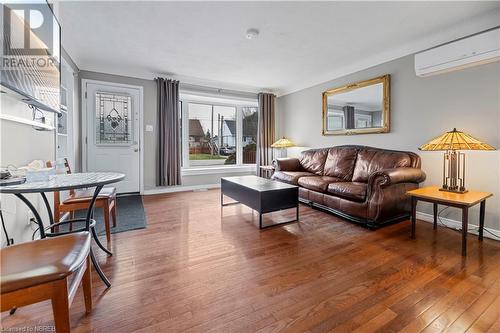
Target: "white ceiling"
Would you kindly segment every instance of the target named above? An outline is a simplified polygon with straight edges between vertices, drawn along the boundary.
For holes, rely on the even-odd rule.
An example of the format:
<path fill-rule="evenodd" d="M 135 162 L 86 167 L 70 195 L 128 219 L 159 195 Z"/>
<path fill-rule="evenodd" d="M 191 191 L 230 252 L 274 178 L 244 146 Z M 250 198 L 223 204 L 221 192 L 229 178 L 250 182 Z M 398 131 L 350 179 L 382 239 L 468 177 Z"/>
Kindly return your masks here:
<path fill-rule="evenodd" d="M 257 2 L 89 2 L 57 2 L 64 47 L 81 69 L 152 79 L 157 74 L 174 76 L 185 82 L 252 91 L 267 89 L 283 94 L 326 81 L 342 75 L 399 57 L 491 27 L 500 22 L 500 2 Z M 245 33 L 248 28 L 258 28 L 261 34 L 254 40 L 246 40 Z"/>

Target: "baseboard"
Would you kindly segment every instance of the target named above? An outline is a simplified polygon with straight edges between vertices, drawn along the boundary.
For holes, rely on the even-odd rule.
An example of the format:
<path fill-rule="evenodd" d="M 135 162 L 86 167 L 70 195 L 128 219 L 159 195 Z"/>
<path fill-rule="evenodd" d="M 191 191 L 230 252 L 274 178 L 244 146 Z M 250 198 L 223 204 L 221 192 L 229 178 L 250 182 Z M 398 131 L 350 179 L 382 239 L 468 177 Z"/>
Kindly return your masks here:
<path fill-rule="evenodd" d="M 215 184 L 194 185 L 186 186 L 174 186 L 158 188 L 154 189 L 144 190 L 143 195 L 151 195 L 167 193 L 182 192 L 190 191 L 203 190 L 215 188 L 220 188 L 220 183 Z"/>
<path fill-rule="evenodd" d="M 140 192 L 127 192 L 125 193 L 117 193 L 117 197 L 121 197 L 134 196 L 140 195 Z"/>
<path fill-rule="evenodd" d="M 447 218 L 440 217 L 440 221 L 447 227 L 456 230 L 462 230 L 462 223 L 463 222 Z M 500 230 L 484 227 L 485 230 L 482 235 L 486 238 L 492 239 L 500 242 Z M 431 223 L 433 223 L 434 219 L 432 214 L 417 212 L 417 219 L 420 220 Z M 468 226 L 468 232 L 477 236 L 478 232 L 479 226 L 470 224 Z M 438 221 L 438 227 L 439 225 L 439 219 Z"/>

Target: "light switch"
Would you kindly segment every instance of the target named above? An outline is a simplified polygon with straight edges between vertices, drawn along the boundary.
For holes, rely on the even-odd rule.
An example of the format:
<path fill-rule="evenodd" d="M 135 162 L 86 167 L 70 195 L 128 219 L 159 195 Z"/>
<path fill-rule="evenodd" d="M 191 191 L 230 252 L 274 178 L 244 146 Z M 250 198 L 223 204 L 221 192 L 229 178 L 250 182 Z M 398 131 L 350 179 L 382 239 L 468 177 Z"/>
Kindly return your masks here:
<path fill-rule="evenodd" d="M 145 127 L 145 131 L 148 132 L 153 132 L 153 125 L 146 125 Z"/>

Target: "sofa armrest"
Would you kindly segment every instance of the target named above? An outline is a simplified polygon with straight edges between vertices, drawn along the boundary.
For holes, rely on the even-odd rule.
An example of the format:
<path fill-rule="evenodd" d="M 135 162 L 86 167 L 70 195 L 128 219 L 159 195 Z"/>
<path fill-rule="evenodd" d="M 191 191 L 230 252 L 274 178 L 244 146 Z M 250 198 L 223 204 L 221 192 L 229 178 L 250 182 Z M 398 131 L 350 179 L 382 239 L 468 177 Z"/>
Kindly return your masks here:
<path fill-rule="evenodd" d="M 378 171 L 373 173 L 369 176 L 368 183 L 367 204 L 368 202 L 367 213 L 368 219 L 372 221 L 377 221 L 386 219 L 397 216 L 406 216 L 410 211 L 410 206 L 411 202 L 410 197 L 406 195 L 406 191 L 418 188 L 419 183 L 424 181 L 426 177 L 425 173 L 420 168 L 394 168 Z"/>
<path fill-rule="evenodd" d="M 426 178 L 426 174 L 422 170 L 418 168 L 413 168 L 407 167 L 405 168 L 399 168 L 387 169 L 379 171 L 372 173 L 369 177 L 368 183 L 369 187 L 371 187 L 376 184 L 382 187 L 388 186 L 393 184 L 404 183 L 419 183 L 423 182 Z"/>
<path fill-rule="evenodd" d="M 275 171 L 301 171 L 302 169 L 299 159 L 295 158 L 278 158 L 273 161 L 273 166 L 275 167 Z"/>

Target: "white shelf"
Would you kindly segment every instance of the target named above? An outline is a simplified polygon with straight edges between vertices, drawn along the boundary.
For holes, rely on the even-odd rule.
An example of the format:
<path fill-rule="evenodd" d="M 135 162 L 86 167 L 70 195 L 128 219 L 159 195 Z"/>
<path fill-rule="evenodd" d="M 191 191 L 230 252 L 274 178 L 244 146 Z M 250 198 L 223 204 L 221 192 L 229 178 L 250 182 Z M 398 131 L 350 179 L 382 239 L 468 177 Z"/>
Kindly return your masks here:
<path fill-rule="evenodd" d="M 16 88 L 14 88 L 3 83 L 0 83 L 0 91 L 7 94 L 20 101 L 29 105 L 32 105 L 43 111 L 53 112 L 60 115 L 60 111 L 37 100 Z"/>
<path fill-rule="evenodd" d="M 56 128 L 55 127 L 51 125 L 45 124 L 32 120 L 24 118 L 14 116 L 6 114 L 0 114 L 0 119 L 20 123 L 27 125 L 34 126 L 39 128 L 43 128 L 49 130 L 53 130 Z"/>

